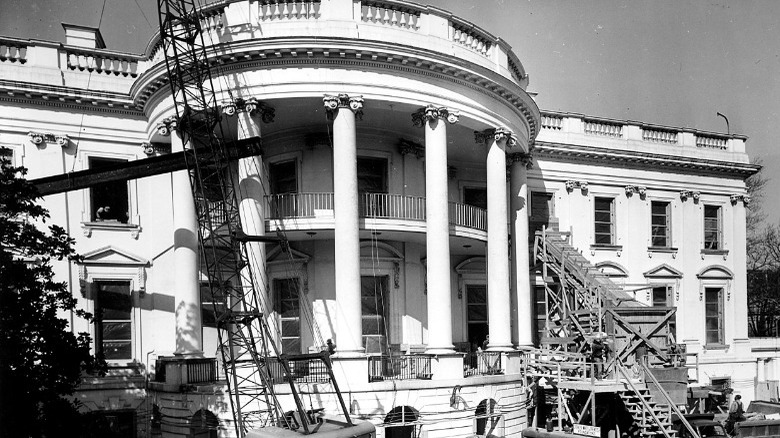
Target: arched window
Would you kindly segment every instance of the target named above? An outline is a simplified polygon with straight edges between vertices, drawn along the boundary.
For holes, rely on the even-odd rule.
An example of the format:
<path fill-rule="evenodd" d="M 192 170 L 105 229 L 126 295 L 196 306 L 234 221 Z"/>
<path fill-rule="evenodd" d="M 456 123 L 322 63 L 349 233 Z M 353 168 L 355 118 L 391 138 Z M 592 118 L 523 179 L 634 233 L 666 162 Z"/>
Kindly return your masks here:
<path fill-rule="evenodd" d="M 497 413 L 497 402 L 493 399 L 485 399 L 480 402 L 477 407 L 475 413 L 476 418 L 475 425 L 475 435 L 482 437 L 492 437 L 501 435 L 500 428 L 502 428 L 501 419 L 501 415 Z"/>
<path fill-rule="evenodd" d="M 194 438 L 218 438 L 219 420 L 217 416 L 211 412 L 205 409 L 201 409 L 195 413 L 191 419 L 190 428 L 190 436 Z"/>
<path fill-rule="evenodd" d="M 416 410 L 409 406 L 399 406 L 392 409 L 386 416 L 384 421 L 385 425 L 385 438 L 416 438 L 416 427 L 415 423 L 418 419 L 418 414 Z M 400 426 L 395 424 L 401 423 Z"/>

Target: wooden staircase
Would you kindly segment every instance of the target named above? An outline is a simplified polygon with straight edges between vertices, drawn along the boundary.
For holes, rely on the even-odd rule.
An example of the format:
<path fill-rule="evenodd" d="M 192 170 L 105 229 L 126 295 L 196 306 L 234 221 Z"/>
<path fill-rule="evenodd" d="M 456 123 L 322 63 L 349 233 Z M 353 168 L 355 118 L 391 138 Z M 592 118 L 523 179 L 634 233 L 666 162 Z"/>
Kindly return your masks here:
<path fill-rule="evenodd" d="M 635 429 L 632 431 L 634 436 L 641 437 L 669 437 L 673 438 L 677 437 L 677 431 L 673 430 L 672 423 L 671 412 L 668 405 L 658 404 L 647 388 L 639 387 L 635 389 L 624 391 L 617 393 L 623 402 L 627 412 L 629 412 L 634 420 Z"/>

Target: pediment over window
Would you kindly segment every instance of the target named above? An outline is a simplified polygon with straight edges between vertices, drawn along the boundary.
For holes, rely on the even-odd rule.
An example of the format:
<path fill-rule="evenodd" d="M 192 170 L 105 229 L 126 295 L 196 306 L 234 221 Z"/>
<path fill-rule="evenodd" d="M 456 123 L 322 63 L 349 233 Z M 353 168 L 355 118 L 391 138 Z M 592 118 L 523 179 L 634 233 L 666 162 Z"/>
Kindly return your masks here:
<path fill-rule="evenodd" d="M 268 264 L 270 265 L 286 263 L 300 263 L 307 264 L 312 257 L 307 254 L 291 247 L 288 252 L 283 252 L 279 246 L 278 246 L 268 251 L 266 258 Z"/>
<path fill-rule="evenodd" d="M 360 244 L 360 255 L 361 259 L 372 259 L 382 261 L 400 261 L 404 259 L 403 254 L 394 247 L 393 246 L 383 242 L 369 241 L 362 241 Z"/>
<path fill-rule="evenodd" d="M 109 265 L 132 266 L 147 266 L 151 263 L 146 259 L 126 251 L 109 245 L 83 254 L 81 264 L 88 265 Z"/>
<path fill-rule="evenodd" d="M 697 274 L 697 278 L 702 279 L 732 279 L 734 276 L 732 271 L 727 268 L 723 266 L 717 265 L 711 265 L 704 268 Z"/>
<path fill-rule="evenodd" d="M 682 278 L 684 273 L 664 263 L 645 272 L 643 275 L 648 278 Z"/>
<path fill-rule="evenodd" d="M 624 267 L 617 263 L 613 262 L 600 262 L 595 265 L 598 269 L 602 271 L 606 276 L 611 277 L 628 277 L 628 271 Z"/>
<path fill-rule="evenodd" d="M 477 273 L 482 274 L 486 273 L 486 261 L 485 257 L 473 257 L 465 260 L 461 262 L 455 267 L 455 271 L 459 274 Z"/>

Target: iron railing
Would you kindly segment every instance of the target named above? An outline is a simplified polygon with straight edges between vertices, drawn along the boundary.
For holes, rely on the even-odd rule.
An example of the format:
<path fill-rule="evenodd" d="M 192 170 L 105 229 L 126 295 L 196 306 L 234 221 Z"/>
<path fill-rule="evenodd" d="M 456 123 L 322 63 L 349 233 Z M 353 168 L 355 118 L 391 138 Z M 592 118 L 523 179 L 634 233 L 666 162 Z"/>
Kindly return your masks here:
<path fill-rule="evenodd" d="M 371 356 L 368 358 L 369 380 L 371 382 L 390 380 L 402 380 L 431 379 L 432 375 L 431 366 L 431 356 L 421 355 L 407 355 L 403 356 Z"/>
<path fill-rule="evenodd" d="M 217 377 L 216 366 L 216 358 L 204 358 L 202 359 L 189 359 L 185 361 L 187 370 L 187 383 L 191 384 L 198 383 L 215 382 Z"/>
<path fill-rule="evenodd" d="M 364 218 L 392 219 L 424 222 L 426 218 L 425 197 L 378 193 L 364 193 L 360 195 L 359 215 Z M 289 193 L 266 196 L 269 219 L 333 217 L 333 193 Z M 487 231 L 487 210 L 466 204 L 451 202 L 449 206 L 449 214 L 450 224 L 483 231 Z"/>
<path fill-rule="evenodd" d="M 463 359 L 464 377 L 479 375 L 490 375 L 503 374 L 501 352 L 470 352 L 465 354 Z"/>
<path fill-rule="evenodd" d="M 290 378 L 286 378 L 284 368 L 280 359 L 272 357 L 265 359 L 268 372 L 272 383 L 277 384 L 289 383 L 290 379 L 295 383 L 326 383 L 330 382 L 329 374 L 326 366 L 322 360 L 309 359 L 305 360 L 286 360 L 291 372 Z"/>

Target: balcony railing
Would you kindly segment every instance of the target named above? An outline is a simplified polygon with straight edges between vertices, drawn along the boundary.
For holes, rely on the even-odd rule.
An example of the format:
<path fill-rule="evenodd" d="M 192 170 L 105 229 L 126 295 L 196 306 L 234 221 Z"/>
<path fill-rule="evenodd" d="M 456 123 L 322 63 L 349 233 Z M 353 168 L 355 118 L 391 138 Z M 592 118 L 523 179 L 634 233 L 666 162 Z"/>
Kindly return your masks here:
<path fill-rule="evenodd" d="M 476 375 L 490 375 L 503 374 L 501 359 L 501 353 L 497 352 L 470 352 L 465 354 L 463 361 L 464 371 L 464 377 Z"/>
<path fill-rule="evenodd" d="M 215 358 L 206 358 L 184 359 L 172 357 L 161 357 L 156 360 L 154 381 L 164 383 L 169 381 L 180 384 L 214 383 L 217 379 L 217 363 Z M 186 374 L 181 371 L 186 370 Z"/>
<path fill-rule="evenodd" d="M 431 379 L 432 375 L 431 366 L 431 357 L 422 355 L 407 355 L 403 356 L 372 356 L 368 358 L 369 380 L 371 382 L 389 380 L 402 380 Z"/>
<path fill-rule="evenodd" d="M 191 359 L 186 361 L 187 371 L 187 381 L 191 384 L 197 383 L 214 382 L 216 379 L 217 374 L 216 369 L 216 360 L 213 358 L 206 358 L 204 359 Z"/>
<path fill-rule="evenodd" d="M 362 218 L 407 220 L 425 222 L 425 197 L 420 197 L 378 193 L 365 193 L 360 196 L 359 213 Z M 266 196 L 269 210 L 268 218 L 273 219 L 332 217 L 333 213 L 333 193 L 291 193 Z M 449 210 L 450 224 L 485 231 L 487 230 L 487 213 L 485 209 L 461 203 L 449 203 Z"/>
<path fill-rule="evenodd" d="M 330 380 L 328 371 L 326 366 L 322 360 L 315 359 L 301 360 L 287 360 L 287 364 L 291 372 L 289 378 L 285 378 L 285 371 L 280 359 L 274 358 L 268 358 L 266 361 L 268 372 L 272 383 L 277 384 L 288 383 L 290 377 L 296 383 L 328 383 Z"/>

